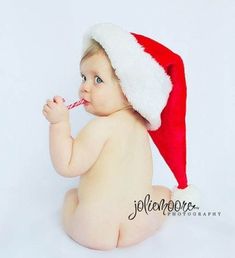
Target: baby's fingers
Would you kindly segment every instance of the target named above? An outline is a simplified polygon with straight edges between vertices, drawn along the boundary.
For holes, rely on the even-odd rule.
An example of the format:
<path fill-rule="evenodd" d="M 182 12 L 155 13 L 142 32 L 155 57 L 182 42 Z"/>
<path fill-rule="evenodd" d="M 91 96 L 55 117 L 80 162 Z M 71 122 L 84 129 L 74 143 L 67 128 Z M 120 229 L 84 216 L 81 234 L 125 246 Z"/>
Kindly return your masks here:
<path fill-rule="evenodd" d="M 60 104 L 64 102 L 64 99 L 60 96 L 54 96 L 53 100 L 57 103 Z"/>
<path fill-rule="evenodd" d="M 50 108 L 52 108 L 56 106 L 56 104 L 52 101 L 48 99 L 47 102 L 47 106 Z"/>
<path fill-rule="evenodd" d="M 43 108 L 42 112 L 45 117 L 47 117 L 48 114 L 47 113 Z"/>
<path fill-rule="evenodd" d="M 49 106 L 46 104 L 43 106 L 43 110 L 46 112 L 50 111 L 51 110 Z"/>

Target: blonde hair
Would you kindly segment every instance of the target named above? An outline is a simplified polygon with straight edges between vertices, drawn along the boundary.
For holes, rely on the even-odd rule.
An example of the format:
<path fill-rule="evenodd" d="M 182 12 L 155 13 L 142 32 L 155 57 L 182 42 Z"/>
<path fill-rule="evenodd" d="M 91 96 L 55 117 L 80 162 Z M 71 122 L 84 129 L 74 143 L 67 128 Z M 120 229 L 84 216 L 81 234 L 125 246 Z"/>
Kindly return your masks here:
<path fill-rule="evenodd" d="M 89 57 L 90 57 L 96 54 L 103 53 L 107 58 L 109 62 L 112 69 L 112 78 L 117 81 L 121 81 L 120 80 L 117 76 L 115 72 L 115 70 L 112 66 L 111 62 L 105 50 L 100 43 L 93 39 L 91 39 L 91 44 L 86 50 L 83 54 L 83 55 L 80 61 L 80 66 L 82 62 Z"/>
<path fill-rule="evenodd" d="M 114 80 L 119 81 L 121 80 L 116 76 L 115 70 L 112 66 L 111 62 L 105 50 L 100 43 L 93 39 L 91 39 L 91 45 L 87 48 L 83 54 L 82 58 L 81 56 L 80 65 L 86 59 L 96 54 L 103 53 L 107 58 L 109 62 L 112 69 L 112 76 Z M 132 109 L 139 117 L 143 119 L 145 126 L 146 126 L 148 122 L 139 112 L 134 109 L 132 105 L 131 104 Z"/>

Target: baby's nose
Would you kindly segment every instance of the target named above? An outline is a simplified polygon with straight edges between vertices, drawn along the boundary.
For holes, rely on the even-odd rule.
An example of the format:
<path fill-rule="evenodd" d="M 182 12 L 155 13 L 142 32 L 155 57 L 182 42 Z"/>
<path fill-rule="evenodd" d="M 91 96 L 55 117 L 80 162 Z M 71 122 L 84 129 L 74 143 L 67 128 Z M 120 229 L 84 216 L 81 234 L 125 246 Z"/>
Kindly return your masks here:
<path fill-rule="evenodd" d="M 88 87 L 86 87 L 83 85 L 82 85 L 79 90 L 78 93 L 80 98 L 82 96 L 84 92 L 88 92 L 90 90 L 86 88 Z"/>
<path fill-rule="evenodd" d="M 84 84 L 83 82 L 83 87 L 82 87 L 84 91 L 89 92 L 91 88 L 91 87 L 90 83 L 86 82 Z"/>

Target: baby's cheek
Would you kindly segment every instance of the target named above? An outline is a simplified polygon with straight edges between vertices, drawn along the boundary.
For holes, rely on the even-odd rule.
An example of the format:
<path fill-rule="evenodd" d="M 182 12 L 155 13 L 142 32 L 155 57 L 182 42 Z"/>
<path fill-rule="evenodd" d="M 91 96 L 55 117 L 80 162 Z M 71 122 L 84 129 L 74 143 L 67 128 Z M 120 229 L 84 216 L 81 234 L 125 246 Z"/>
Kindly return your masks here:
<path fill-rule="evenodd" d="M 98 94 L 94 97 L 94 104 L 95 104 L 100 107 L 105 107 L 106 104 L 108 99 L 107 96 L 108 98 L 107 94 L 103 93 L 104 94 L 100 93 Z"/>

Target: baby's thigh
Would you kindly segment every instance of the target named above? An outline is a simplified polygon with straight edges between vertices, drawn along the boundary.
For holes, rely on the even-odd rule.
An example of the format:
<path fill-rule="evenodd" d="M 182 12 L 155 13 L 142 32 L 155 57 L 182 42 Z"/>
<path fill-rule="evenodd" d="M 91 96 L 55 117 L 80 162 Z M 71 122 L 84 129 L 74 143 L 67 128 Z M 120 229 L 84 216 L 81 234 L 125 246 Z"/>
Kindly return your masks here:
<path fill-rule="evenodd" d="M 118 247 L 125 247 L 129 246 L 134 245 L 141 242 L 154 234 L 160 227 L 163 223 L 167 217 L 167 215 L 164 215 L 162 210 L 151 210 L 146 213 L 144 208 L 141 206 L 140 212 L 136 214 L 136 216 L 131 220 L 127 219 L 121 224 L 120 233 L 120 238 L 118 243 Z M 153 207 L 149 204 L 155 202 L 160 203 L 161 199 L 164 199 L 166 203 L 170 201 L 171 197 L 171 191 L 167 187 L 161 186 L 155 185 L 157 186 L 152 186 L 152 191 L 149 192 L 150 196 L 149 202 L 146 206 L 146 210 L 148 210 L 148 207 Z"/>
<path fill-rule="evenodd" d="M 171 195 L 172 193 L 170 189 L 164 186 L 158 185 L 154 185 L 152 186 L 153 192 L 152 197 L 151 199 L 156 202 L 160 204 L 160 203 L 162 199 L 167 203 L 171 200 Z M 163 210 L 159 210 L 156 214 L 158 218 L 158 226 L 162 226 L 160 225 L 165 221 L 168 216 L 166 212 L 165 213 L 164 215 Z"/>
<path fill-rule="evenodd" d="M 164 186 L 160 185 L 153 185 L 152 187 L 154 194 L 154 198 L 156 198 L 158 200 L 165 199 L 167 203 L 170 199 L 171 201 L 171 193 L 172 193 L 170 189 Z"/>

